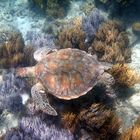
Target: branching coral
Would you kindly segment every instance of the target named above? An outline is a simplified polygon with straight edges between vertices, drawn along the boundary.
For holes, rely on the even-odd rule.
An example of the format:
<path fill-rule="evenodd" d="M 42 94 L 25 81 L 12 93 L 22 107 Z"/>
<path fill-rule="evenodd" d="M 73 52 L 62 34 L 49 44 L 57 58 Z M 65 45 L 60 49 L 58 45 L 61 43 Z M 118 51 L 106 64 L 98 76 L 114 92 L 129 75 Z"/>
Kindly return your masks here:
<path fill-rule="evenodd" d="M 1 56 L 0 65 L 3 69 L 3 67 L 6 68 L 13 67 L 17 66 L 17 65 L 22 63 L 23 57 L 24 42 L 21 34 L 18 30 L 12 27 L 8 27 L 10 28 L 2 29 L 0 31 L 0 52 Z"/>
<path fill-rule="evenodd" d="M 91 42 L 93 40 L 97 30 L 98 30 L 98 29 L 100 25 L 104 20 L 104 17 L 100 14 L 99 10 L 95 9 L 90 13 L 90 15 L 85 17 L 84 19 L 83 17 L 82 24 L 83 31 L 84 31 L 86 35 L 86 39 L 85 42 Z"/>
<path fill-rule="evenodd" d="M 20 32 L 20 31 L 15 28 L 16 27 L 10 26 L 3 26 L 6 28 L 1 28 L 0 33 L 0 57 L 1 55 L 0 66 L 2 68 L 7 68 L 16 67 L 20 65 L 26 65 L 24 66 L 30 65 L 30 62 L 26 60 L 27 58 L 27 57 L 25 57 L 27 49 L 25 49 L 24 45 L 24 41 Z M 30 55 L 29 52 L 30 51 L 28 51 L 28 59 Z M 30 59 L 32 59 L 31 57 Z M 31 51 L 30 52 L 31 54 Z"/>
<path fill-rule="evenodd" d="M 74 140 L 74 139 L 73 135 L 69 132 L 63 129 L 59 129 L 52 125 L 51 126 L 47 126 L 47 124 L 38 117 L 34 116 L 32 117 L 26 117 L 22 118 L 22 119 L 19 124 L 19 128 L 15 129 L 12 130 L 6 133 L 5 138 L 6 140 L 17 139 L 23 139 L 21 140 L 25 139 L 28 140 L 26 139 L 39 140 L 44 140 L 49 139 L 54 140 L 58 139 L 59 140 Z"/>
<path fill-rule="evenodd" d="M 120 140 L 139 140 L 140 138 L 140 116 L 135 123 L 134 126 L 133 126 L 127 130 L 123 132 L 120 138 Z"/>
<path fill-rule="evenodd" d="M 61 116 L 61 123 L 63 127 L 64 128 L 70 130 L 73 134 L 76 130 L 76 126 L 78 121 L 77 114 L 70 112 L 66 112 L 68 113 L 63 113 Z"/>
<path fill-rule="evenodd" d="M 82 5 L 80 7 L 81 11 L 85 13 L 85 14 L 89 14 L 95 7 L 94 2 L 91 0 L 86 0 L 84 1 L 83 1 Z"/>
<path fill-rule="evenodd" d="M 0 85 L 0 109 L 3 109 L 1 110 L 5 109 L 9 110 L 11 112 L 18 112 L 22 110 L 23 109 L 24 109 L 23 103 L 22 102 L 22 98 L 20 93 L 25 86 L 24 82 L 22 81 L 17 80 L 12 73 L 8 74 L 7 74 L 5 78 L 5 82 L 4 80 Z"/>
<path fill-rule="evenodd" d="M 67 8 L 69 7 L 70 1 L 71 0 L 64 0 L 66 1 L 62 0 L 29 0 L 29 2 L 33 5 L 38 7 L 48 14 L 50 16 L 55 18 L 62 17 L 66 15 Z"/>
<path fill-rule="evenodd" d="M 97 32 L 95 36 L 95 38 L 92 44 L 93 53 L 96 53 L 97 56 L 100 61 L 103 61 L 113 63 L 119 63 L 130 62 L 131 56 L 131 51 L 129 47 L 129 40 L 127 34 L 123 28 L 120 22 L 116 21 L 114 21 L 110 20 L 110 21 L 103 23 L 102 25 Z"/>
<path fill-rule="evenodd" d="M 83 30 L 82 32 L 82 28 L 81 21 L 78 17 L 78 19 L 74 19 L 74 21 L 69 23 L 68 25 L 70 26 L 65 26 L 58 34 L 58 39 L 57 37 L 56 44 L 58 45 L 62 48 L 79 48 L 77 49 L 87 50 L 88 48 L 86 43 L 85 42 L 85 34 Z"/>
<path fill-rule="evenodd" d="M 26 39 L 25 40 L 27 45 L 32 46 L 37 49 L 38 48 L 42 47 L 46 47 L 54 49 L 56 49 L 56 45 L 54 43 L 54 37 L 51 35 L 40 32 L 39 33 L 32 31 L 28 31 L 26 35 Z"/>
<path fill-rule="evenodd" d="M 35 50 L 32 46 L 28 46 L 24 48 L 24 58 L 23 59 L 24 65 L 29 65 L 30 66 L 35 65 L 36 62 L 33 56 Z"/>
<path fill-rule="evenodd" d="M 117 65 L 113 65 L 111 69 L 108 70 L 108 71 L 115 79 L 116 84 L 123 85 L 121 86 L 131 87 L 138 83 L 140 83 L 140 77 L 136 72 L 135 70 L 131 68 L 126 64 L 115 64 Z"/>
<path fill-rule="evenodd" d="M 48 0 L 47 3 L 47 8 L 46 8 L 48 15 L 54 17 L 54 18 L 63 17 L 66 15 L 67 11 L 68 8 L 70 4 L 70 0 L 64 0 L 66 1 L 62 0 Z"/>
<path fill-rule="evenodd" d="M 58 19 L 51 21 L 45 20 L 44 25 L 42 29 L 42 31 L 46 33 L 53 34 L 55 36 L 57 36 L 59 32 L 60 33 L 63 29 L 64 28 L 72 28 L 74 26 L 79 27 L 77 26 L 81 26 L 82 18 L 81 16 L 77 17 L 76 17 L 68 19 Z"/>
<path fill-rule="evenodd" d="M 108 139 L 114 137 L 118 135 L 119 125 L 120 127 L 120 122 L 116 115 L 111 110 L 106 108 L 104 105 L 98 104 L 92 104 L 92 105 L 89 109 L 85 109 L 82 111 L 81 111 L 79 116 L 80 126 L 90 132 L 92 132 L 93 137 L 99 139 Z"/>

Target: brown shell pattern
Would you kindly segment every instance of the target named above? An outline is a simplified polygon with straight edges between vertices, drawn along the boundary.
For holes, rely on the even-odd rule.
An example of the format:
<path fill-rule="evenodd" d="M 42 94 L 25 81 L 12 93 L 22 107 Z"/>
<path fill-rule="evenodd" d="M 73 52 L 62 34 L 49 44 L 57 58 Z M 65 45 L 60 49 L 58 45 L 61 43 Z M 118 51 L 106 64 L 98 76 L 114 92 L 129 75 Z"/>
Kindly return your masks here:
<path fill-rule="evenodd" d="M 54 52 L 50 54 L 43 60 L 36 65 L 36 69 L 37 75 L 40 80 L 45 87 L 50 93 L 59 98 L 67 100 L 77 98 L 87 93 L 95 84 L 97 80 L 97 77 L 100 73 L 100 66 L 98 62 L 90 55 L 83 51 L 77 49 L 73 49 L 67 48 L 69 49 L 63 49 L 56 52 Z"/>

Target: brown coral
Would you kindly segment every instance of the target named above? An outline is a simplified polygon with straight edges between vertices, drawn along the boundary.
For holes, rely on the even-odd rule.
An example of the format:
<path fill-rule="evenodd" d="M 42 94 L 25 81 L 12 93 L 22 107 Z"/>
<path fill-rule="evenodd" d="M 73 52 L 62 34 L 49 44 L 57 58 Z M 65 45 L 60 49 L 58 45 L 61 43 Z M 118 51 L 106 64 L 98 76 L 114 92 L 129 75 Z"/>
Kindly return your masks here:
<path fill-rule="evenodd" d="M 23 61 L 24 65 L 28 65 L 32 66 L 35 65 L 36 62 L 33 56 L 35 50 L 34 49 L 32 46 L 26 46 L 24 49 L 24 58 L 23 59 L 24 63 Z"/>
<path fill-rule="evenodd" d="M 73 21 L 70 21 L 69 24 L 68 24 L 58 33 L 58 37 L 56 41 L 56 44 L 60 46 L 62 48 L 77 48 L 82 50 L 86 50 L 86 52 L 88 48 L 86 44 L 84 43 L 85 39 L 85 34 L 83 30 L 82 29 L 81 20 L 83 19 L 79 18 L 75 18 L 77 19 L 73 19 Z"/>
<path fill-rule="evenodd" d="M 33 63 L 34 64 L 32 55 L 33 53 L 33 49 L 29 51 L 29 48 L 26 48 L 24 44 L 24 41 L 21 34 L 19 30 L 18 31 L 15 27 L 9 26 L 3 26 L 6 28 L 1 28 L 0 31 L 0 57 L 1 55 L 0 64 L 0 68 L 7 68 L 16 67 L 20 65 L 25 65 L 23 66 L 29 65 Z"/>
<path fill-rule="evenodd" d="M 115 116 L 114 112 L 110 110 L 112 109 L 107 109 L 104 105 L 98 104 L 93 104 L 88 110 L 84 109 L 84 110 L 80 112 L 79 118 L 80 126 L 90 132 L 92 132 L 93 137 L 102 140 L 106 139 L 107 140 L 110 138 L 114 137 L 118 135 L 119 125 L 120 127 L 120 122 L 116 115 Z"/>
<path fill-rule="evenodd" d="M 115 79 L 116 84 L 123 85 L 121 86 L 131 87 L 140 82 L 140 75 L 139 77 L 135 70 L 131 68 L 126 64 L 115 64 L 117 65 L 113 65 L 111 69 L 108 70 L 108 71 Z"/>
<path fill-rule="evenodd" d="M 129 40 L 127 34 L 123 28 L 120 22 L 114 20 L 110 20 L 110 21 L 103 23 L 102 25 L 97 32 L 95 36 L 94 40 L 92 44 L 93 53 L 96 53 L 100 61 L 103 61 L 111 63 L 119 63 L 130 62 L 131 56 L 131 51 L 129 47 Z"/>
<path fill-rule="evenodd" d="M 63 113 L 61 116 L 61 124 L 64 128 L 70 130 L 73 134 L 76 130 L 76 128 L 78 121 L 77 114 L 70 112 L 65 112 L 67 113 Z"/>
<path fill-rule="evenodd" d="M 122 134 L 120 138 L 120 140 L 139 140 L 140 138 L 140 116 L 136 122 L 135 122 L 134 126 L 131 127 L 133 128 L 130 128 L 124 132 Z"/>
<path fill-rule="evenodd" d="M 21 33 L 17 30 L 10 28 L 12 29 L 6 30 L 2 30 L 1 28 L 0 35 L 1 40 L 0 45 L 0 55 L 1 53 L 0 67 L 3 68 L 16 67 L 17 65 L 22 63 L 23 55 L 24 43 Z"/>
<path fill-rule="evenodd" d="M 29 3 L 33 6 L 37 7 L 46 13 L 47 13 L 48 16 L 55 18 L 61 18 L 65 16 L 67 12 L 67 8 L 69 7 L 70 1 L 71 0 L 64 0 L 66 1 L 62 0 L 29 0 Z"/>

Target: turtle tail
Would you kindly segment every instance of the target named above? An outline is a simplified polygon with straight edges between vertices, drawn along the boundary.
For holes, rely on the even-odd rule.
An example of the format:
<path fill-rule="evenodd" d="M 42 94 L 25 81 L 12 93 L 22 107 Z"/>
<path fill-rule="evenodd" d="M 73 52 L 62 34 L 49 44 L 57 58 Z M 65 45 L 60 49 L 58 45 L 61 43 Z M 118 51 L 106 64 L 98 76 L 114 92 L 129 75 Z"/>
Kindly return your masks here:
<path fill-rule="evenodd" d="M 35 77 L 35 67 L 34 66 L 32 67 L 27 67 L 21 68 L 17 68 L 15 73 L 16 75 L 16 77 Z"/>

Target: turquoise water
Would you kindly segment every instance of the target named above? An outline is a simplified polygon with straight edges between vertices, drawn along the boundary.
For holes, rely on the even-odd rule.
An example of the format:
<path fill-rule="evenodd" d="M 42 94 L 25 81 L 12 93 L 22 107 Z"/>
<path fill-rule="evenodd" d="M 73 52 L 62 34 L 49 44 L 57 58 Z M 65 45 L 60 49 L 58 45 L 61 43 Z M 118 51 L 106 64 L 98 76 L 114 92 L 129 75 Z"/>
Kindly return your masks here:
<path fill-rule="evenodd" d="M 33 66 L 37 63 L 35 59 L 38 59 L 47 53 L 42 49 L 41 50 L 42 54 L 37 52 L 36 57 L 33 53 L 39 49 L 44 48 L 51 53 L 51 50 L 55 51 L 66 48 L 78 49 L 82 50 L 96 58 L 100 64 L 107 64 L 107 66 L 113 65 L 118 63 L 125 64 L 132 68 L 140 75 L 140 44 L 139 40 L 140 32 L 140 21 L 139 16 L 140 8 L 140 4 L 139 0 L 119 0 L 121 1 L 113 0 L 68 0 L 64 1 L 38 0 L 1 0 L 0 3 L 0 136 L 4 136 L 6 140 L 23 140 L 29 139 L 46 140 L 50 139 L 55 140 L 69 140 L 76 139 L 83 140 L 101 138 L 101 126 L 96 124 L 103 124 L 102 120 L 105 119 L 103 108 L 102 112 L 98 112 L 96 117 L 92 119 L 99 122 L 98 123 L 90 122 L 94 124 L 87 123 L 89 118 L 87 114 L 91 111 L 93 114 L 95 107 L 92 111 L 88 108 L 92 104 L 99 103 L 112 110 L 116 113 L 121 123 L 121 124 L 117 131 L 121 134 L 123 130 L 132 127 L 139 116 L 140 108 L 140 87 L 139 82 L 130 88 L 124 88 L 119 85 L 112 86 L 108 88 L 109 82 L 99 81 L 99 85 L 91 90 L 88 94 L 80 98 L 70 101 L 62 100 L 50 95 L 49 103 L 58 111 L 58 117 L 54 117 L 41 112 L 37 113 L 34 112 L 34 103 L 32 103 L 31 87 L 38 81 L 36 78 L 19 78 L 15 77 L 15 70 L 20 67 Z M 88 111 L 83 118 L 87 121 L 80 120 L 81 124 L 78 130 L 72 131 L 74 127 L 62 125 L 60 121 L 63 121 L 62 114 L 68 112 L 80 114 L 80 110 L 89 110 Z M 120 139 L 115 135 L 107 133 L 102 139 L 106 140 L 111 139 Z M 120 46 L 116 50 L 111 48 L 118 46 Z M 107 90 L 103 88 L 100 84 L 106 86 Z M 127 53 L 126 49 L 129 49 L 131 53 Z M 67 121 L 71 121 L 71 119 L 67 117 Z M 75 64 L 76 59 L 71 65 Z M 73 122 L 72 126 L 77 123 Z M 118 20 L 114 24 L 114 20 Z M 94 92 L 94 96 L 90 94 Z M 18 130 L 13 130 L 14 127 Z M 110 53 L 113 51 L 114 55 Z M 100 119 L 101 115 L 104 117 Z M 8 134 L 5 137 L 4 134 Z"/>

